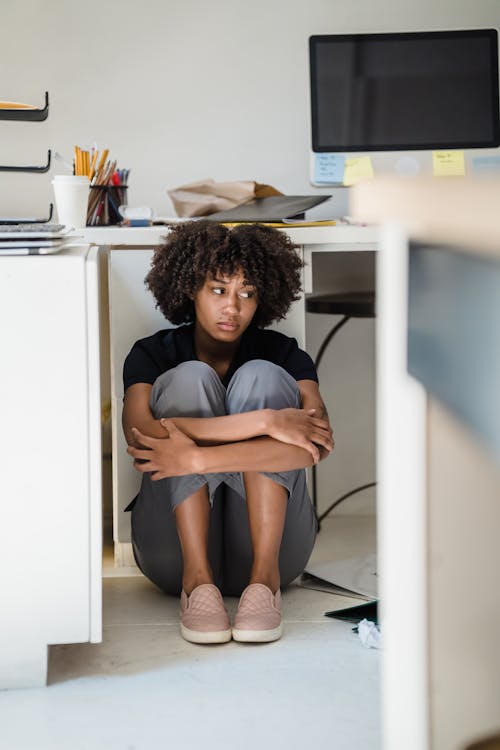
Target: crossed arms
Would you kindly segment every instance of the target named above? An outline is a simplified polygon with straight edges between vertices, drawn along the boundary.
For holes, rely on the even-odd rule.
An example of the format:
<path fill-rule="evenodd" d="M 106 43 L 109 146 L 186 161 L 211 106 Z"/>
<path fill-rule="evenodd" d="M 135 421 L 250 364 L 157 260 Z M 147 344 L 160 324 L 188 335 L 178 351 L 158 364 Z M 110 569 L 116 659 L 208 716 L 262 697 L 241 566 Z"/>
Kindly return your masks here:
<path fill-rule="evenodd" d="M 327 413 L 316 382 L 309 380 L 298 381 L 302 404 L 302 409 L 289 408 L 280 410 L 266 409 L 219 417 L 198 418 L 180 417 L 158 420 L 154 418 L 148 406 L 152 385 L 141 383 L 132 385 L 126 390 L 122 419 L 124 431 L 135 468 L 142 472 L 151 472 L 153 480 L 195 473 L 262 471 L 271 472 L 304 468 L 325 458 L 333 448 L 334 443 Z"/>

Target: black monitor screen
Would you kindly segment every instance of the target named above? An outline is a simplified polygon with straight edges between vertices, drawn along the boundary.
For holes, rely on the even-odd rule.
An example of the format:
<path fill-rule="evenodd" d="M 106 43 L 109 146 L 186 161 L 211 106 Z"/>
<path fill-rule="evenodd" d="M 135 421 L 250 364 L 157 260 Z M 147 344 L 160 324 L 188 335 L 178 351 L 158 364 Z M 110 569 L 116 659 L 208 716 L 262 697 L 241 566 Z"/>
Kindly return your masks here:
<path fill-rule="evenodd" d="M 310 37 L 310 52 L 312 139 L 314 152 L 325 152 L 496 147 L 500 145 L 497 30 L 487 29 L 463 31 L 341 35 L 315 36 Z"/>

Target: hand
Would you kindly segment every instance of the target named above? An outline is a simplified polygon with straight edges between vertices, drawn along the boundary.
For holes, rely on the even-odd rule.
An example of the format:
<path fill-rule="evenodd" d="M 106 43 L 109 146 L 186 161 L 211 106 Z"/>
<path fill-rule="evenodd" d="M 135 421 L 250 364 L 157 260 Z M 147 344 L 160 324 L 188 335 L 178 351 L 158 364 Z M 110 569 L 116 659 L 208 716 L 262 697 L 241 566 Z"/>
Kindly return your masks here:
<path fill-rule="evenodd" d="M 315 464 L 316 463 L 333 449 L 334 443 L 331 429 L 328 420 L 315 417 L 316 409 L 303 409 L 287 408 L 280 410 L 272 410 L 271 426 L 268 431 L 269 436 L 277 440 L 303 448 L 311 453 Z"/>
<path fill-rule="evenodd" d="M 176 427 L 172 420 L 162 419 L 161 423 L 166 431 L 166 438 L 154 438 L 143 434 L 137 428 L 132 428 L 134 438 L 140 447 L 128 446 L 127 452 L 134 458 L 134 467 L 142 473 L 151 472 L 151 479 L 155 481 L 169 477 L 185 475 L 195 473 L 194 466 L 196 457 L 199 449 L 195 442 Z"/>

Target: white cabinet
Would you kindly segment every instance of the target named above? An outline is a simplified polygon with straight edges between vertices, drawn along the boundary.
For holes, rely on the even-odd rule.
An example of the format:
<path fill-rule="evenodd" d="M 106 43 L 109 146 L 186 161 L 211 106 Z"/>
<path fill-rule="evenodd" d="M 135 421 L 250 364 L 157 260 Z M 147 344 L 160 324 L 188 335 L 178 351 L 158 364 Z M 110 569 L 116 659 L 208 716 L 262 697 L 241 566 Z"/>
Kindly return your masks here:
<path fill-rule="evenodd" d="M 45 685 L 48 644 L 101 641 L 101 447 L 99 361 L 98 249 L 82 245 L 51 256 L 0 257 L 0 349 L 2 358 L 0 400 L 1 429 L 0 434 L 0 500 L 1 514 L 0 537 L 1 570 L 0 605 L 0 688 Z"/>

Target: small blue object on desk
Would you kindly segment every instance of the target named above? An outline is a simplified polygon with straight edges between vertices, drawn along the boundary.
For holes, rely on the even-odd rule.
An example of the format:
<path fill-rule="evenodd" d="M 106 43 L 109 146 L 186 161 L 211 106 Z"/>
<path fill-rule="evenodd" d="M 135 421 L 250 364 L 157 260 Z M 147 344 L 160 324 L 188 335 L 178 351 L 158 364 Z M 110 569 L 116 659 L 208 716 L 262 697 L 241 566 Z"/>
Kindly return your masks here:
<path fill-rule="evenodd" d="M 148 219 L 131 219 L 127 220 L 127 226 L 134 227 L 146 227 L 151 226 L 151 221 Z"/>

